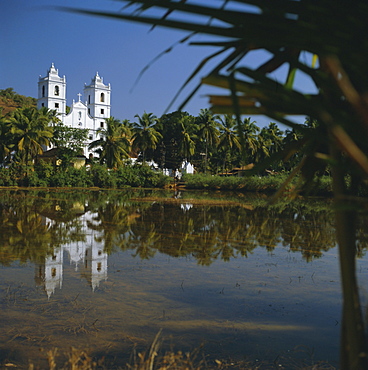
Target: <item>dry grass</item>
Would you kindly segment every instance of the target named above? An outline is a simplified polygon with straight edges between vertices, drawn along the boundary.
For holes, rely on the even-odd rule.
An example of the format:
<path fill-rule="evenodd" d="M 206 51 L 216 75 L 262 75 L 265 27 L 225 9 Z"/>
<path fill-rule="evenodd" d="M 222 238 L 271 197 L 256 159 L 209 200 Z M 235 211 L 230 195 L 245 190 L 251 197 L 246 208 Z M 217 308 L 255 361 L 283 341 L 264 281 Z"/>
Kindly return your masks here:
<path fill-rule="evenodd" d="M 176 352 L 169 351 L 162 355 L 158 354 L 162 342 L 161 331 L 160 330 L 147 351 L 142 353 L 137 353 L 133 351 L 130 362 L 124 367 L 113 366 L 113 369 L 136 370 L 224 370 L 228 369 L 257 370 L 269 370 L 273 369 L 286 370 L 335 370 L 335 368 L 327 363 L 322 362 L 306 365 L 293 359 L 280 356 L 272 363 L 268 363 L 260 361 L 255 362 L 243 361 L 236 362 L 232 361 L 216 360 L 209 363 L 204 355 L 201 347 L 192 352 L 184 353 L 180 351 Z M 58 365 L 58 352 L 57 348 L 48 351 L 46 354 L 49 370 L 99 370 L 112 369 L 108 365 L 104 364 L 104 359 L 96 361 L 85 351 L 76 349 L 72 347 L 67 355 L 67 360 L 62 366 Z M 35 370 L 39 368 L 30 363 L 28 370 Z"/>

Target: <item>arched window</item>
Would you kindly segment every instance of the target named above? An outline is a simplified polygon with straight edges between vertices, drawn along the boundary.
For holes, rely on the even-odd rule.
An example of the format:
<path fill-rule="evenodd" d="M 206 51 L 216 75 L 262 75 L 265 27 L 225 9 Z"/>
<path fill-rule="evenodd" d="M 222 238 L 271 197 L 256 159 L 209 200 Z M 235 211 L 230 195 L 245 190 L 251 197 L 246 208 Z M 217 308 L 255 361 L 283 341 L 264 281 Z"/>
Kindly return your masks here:
<path fill-rule="evenodd" d="M 59 94 L 59 86 L 55 86 L 54 95 L 58 96 Z"/>
<path fill-rule="evenodd" d="M 91 102 L 91 97 L 92 96 L 88 95 L 88 104 L 92 103 Z"/>
<path fill-rule="evenodd" d="M 100 102 L 104 102 L 105 100 L 105 94 L 103 93 L 101 93 L 100 98 Z"/>
<path fill-rule="evenodd" d="M 45 97 L 45 86 L 42 86 L 42 97 Z"/>

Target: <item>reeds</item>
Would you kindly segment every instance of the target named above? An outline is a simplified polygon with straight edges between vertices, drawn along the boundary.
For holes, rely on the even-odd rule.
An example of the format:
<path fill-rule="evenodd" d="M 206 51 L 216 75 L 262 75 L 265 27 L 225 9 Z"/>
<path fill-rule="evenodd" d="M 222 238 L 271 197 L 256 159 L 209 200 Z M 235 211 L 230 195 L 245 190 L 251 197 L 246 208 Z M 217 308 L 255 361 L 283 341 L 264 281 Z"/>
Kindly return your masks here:
<path fill-rule="evenodd" d="M 123 367 L 119 367 L 115 365 L 110 366 L 105 364 L 103 358 L 97 361 L 89 354 L 85 350 L 81 350 L 71 347 L 70 351 L 67 355 L 68 359 L 64 364 L 58 367 L 57 363 L 58 349 L 55 348 L 46 352 L 49 370 L 108 370 L 113 366 L 113 369 L 128 370 L 225 370 L 229 369 L 238 370 L 267 370 L 271 369 L 308 370 L 337 370 L 333 366 L 325 362 L 314 363 L 311 356 L 311 364 L 307 365 L 304 361 L 299 361 L 292 358 L 289 353 L 286 357 L 281 355 L 276 358 L 273 363 L 261 361 L 247 361 L 217 360 L 211 361 L 204 355 L 202 346 L 191 352 L 173 351 L 169 351 L 162 355 L 159 354 L 162 342 L 161 329 L 156 335 L 150 346 L 146 352 L 139 352 L 133 351 L 130 362 Z M 28 370 L 40 369 L 33 364 L 29 364 Z M 301 352 L 299 347 L 295 352 Z"/>

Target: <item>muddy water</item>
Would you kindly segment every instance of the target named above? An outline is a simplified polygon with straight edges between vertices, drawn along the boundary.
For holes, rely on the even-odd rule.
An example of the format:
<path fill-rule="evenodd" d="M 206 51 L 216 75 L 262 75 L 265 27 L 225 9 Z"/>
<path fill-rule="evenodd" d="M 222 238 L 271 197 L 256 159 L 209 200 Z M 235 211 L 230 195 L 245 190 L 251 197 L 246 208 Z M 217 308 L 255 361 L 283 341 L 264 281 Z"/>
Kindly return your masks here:
<path fill-rule="evenodd" d="M 97 359 L 104 356 L 109 368 L 127 363 L 132 353 L 146 350 L 158 331 L 162 329 L 163 349 L 192 351 L 203 345 L 201 352 L 212 364 L 214 360 L 282 362 L 311 364 L 321 360 L 337 365 L 338 357 L 341 305 L 340 283 L 332 217 L 325 201 L 295 202 L 290 206 L 285 203 L 266 209 L 264 199 L 222 194 L 147 192 L 17 192 L 1 193 L 0 280 L 1 321 L 0 326 L 0 363 L 26 368 L 29 362 L 44 369 L 47 350 L 58 348 L 60 362 L 64 364 L 70 346 L 85 350 Z M 365 240 L 366 233 L 363 227 L 360 231 L 358 274 L 364 302 L 366 298 L 368 267 Z"/>

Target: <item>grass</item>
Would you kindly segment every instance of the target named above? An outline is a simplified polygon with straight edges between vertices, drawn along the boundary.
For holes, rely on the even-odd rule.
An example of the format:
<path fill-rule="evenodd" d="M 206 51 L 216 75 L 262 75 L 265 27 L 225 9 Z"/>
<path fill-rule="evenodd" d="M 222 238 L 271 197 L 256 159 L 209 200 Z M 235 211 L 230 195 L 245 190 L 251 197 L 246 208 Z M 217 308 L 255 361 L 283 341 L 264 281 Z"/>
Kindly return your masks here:
<path fill-rule="evenodd" d="M 225 190 L 233 190 L 246 192 L 275 193 L 283 185 L 287 179 L 288 174 L 283 174 L 263 176 L 249 176 L 245 177 L 229 176 L 228 177 L 199 174 L 193 175 L 185 175 L 184 179 L 185 185 L 187 189 Z M 332 191 L 331 179 L 327 176 L 316 178 L 314 182 L 307 187 L 306 188 L 300 178 L 296 178 L 285 186 L 285 192 L 291 192 L 297 188 L 303 193 L 326 196 L 327 195 L 331 195 Z"/>
<path fill-rule="evenodd" d="M 201 347 L 191 352 L 184 353 L 181 351 L 176 352 L 170 351 L 160 355 L 160 347 L 162 342 L 161 329 L 146 352 L 137 353 L 133 351 L 130 362 L 123 367 L 119 367 L 112 365 L 106 365 L 104 359 L 96 360 L 86 350 L 79 350 L 72 347 L 67 355 L 67 360 L 63 365 L 58 365 L 58 349 L 55 348 L 46 352 L 47 361 L 49 370 L 106 370 L 113 369 L 136 370 L 216 370 L 234 369 L 251 370 L 269 370 L 273 369 L 290 370 L 336 370 L 336 368 L 326 362 L 322 362 L 314 363 L 310 354 L 310 364 L 306 364 L 304 360 L 296 360 L 290 356 L 278 356 L 272 363 L 260 361 L 245 361 L 219 360 L 209 361 L 203 352 Z M 35 370 L 40 368 L 30 363 L 27 370 Z M 6 368 L 11 367 L 16 367 L 16 365 L 10 364 L 4 364 Z M 303 349 L 295 352 L 301 352 L 306 353 Z"/>

